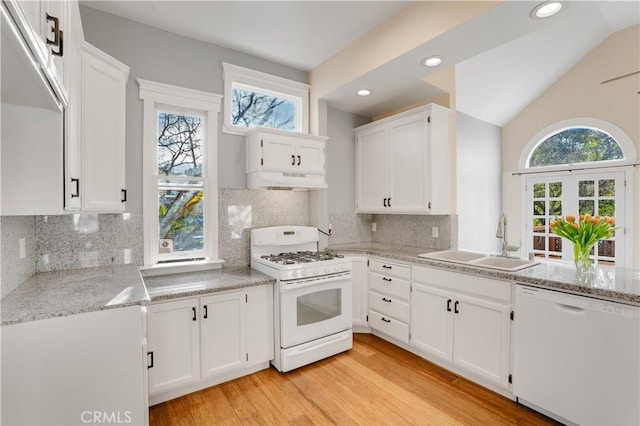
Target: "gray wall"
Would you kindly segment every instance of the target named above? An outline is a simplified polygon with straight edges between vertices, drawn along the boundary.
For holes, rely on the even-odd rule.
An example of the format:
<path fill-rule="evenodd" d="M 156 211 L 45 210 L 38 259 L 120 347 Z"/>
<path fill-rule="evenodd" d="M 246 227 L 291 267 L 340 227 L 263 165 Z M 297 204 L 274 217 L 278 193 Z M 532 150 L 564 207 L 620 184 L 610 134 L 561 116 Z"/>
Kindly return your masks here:
<path fill-rule="evenodd" d="M 354 128 L 370 122 L 371 119 L 328 107 L 327 112 L 327 118 L 328 124 L 327 131 L 329 139 L 326 153 L 328 193 L 328 204 L 329 214 L 336 214 L 353 213 L 355 206 L 355 139 Z"/>
<path fill-rule="evenodd" d="M 223 94 L 222 61 L 302 82 L 308 83 L 308 73 L 258 58 L 254 56 L 177 35 L 86 7 L 80 8 L 86 41 L 129 66 L 130 72 L 127 87 L 126 158 L 126 184 L 128 192 L 127 209 L 132 212 L 142 212 L 142 102 L 138 97 L 139 88 L 136 79 L 141 78 L 184 87 Z M 218 144 L 218 182 L 220 188 L 246 188 L 245 161 L 245 149 L 242 137 L 220 133 Z"/>
<path fill-rule="evenodd" d="M 501 128 L 492 124 L 480 120 L 463 113 L 457 112 L 457 200 L 458 222 L 458 246 L 462 249 L 486 252 L 496 252 L 500 250 L 500 243 L 495 236 L 502 203 L 502 177 L 501 173 L 502 151 Z M 517 239 L 510 243 L 517 244 Z"/>

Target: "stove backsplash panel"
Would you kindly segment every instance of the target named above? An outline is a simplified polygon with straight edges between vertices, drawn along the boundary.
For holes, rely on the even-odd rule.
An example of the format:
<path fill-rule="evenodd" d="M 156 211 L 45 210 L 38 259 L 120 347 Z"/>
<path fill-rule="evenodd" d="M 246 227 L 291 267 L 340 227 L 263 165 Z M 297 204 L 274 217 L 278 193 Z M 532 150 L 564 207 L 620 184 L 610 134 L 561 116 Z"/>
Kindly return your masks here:
<path fill-rule="evenodd" d="M 250 190 L 220 189 L 218 206 L 219 214 L 219 257 L 225 260 L 225 266 L 246 266 L 250 264 L 250 228 L 257 228 L 282 225 L 296 225 L 309 226 L 310 198 L 309 191 L 265 190 Z"/>

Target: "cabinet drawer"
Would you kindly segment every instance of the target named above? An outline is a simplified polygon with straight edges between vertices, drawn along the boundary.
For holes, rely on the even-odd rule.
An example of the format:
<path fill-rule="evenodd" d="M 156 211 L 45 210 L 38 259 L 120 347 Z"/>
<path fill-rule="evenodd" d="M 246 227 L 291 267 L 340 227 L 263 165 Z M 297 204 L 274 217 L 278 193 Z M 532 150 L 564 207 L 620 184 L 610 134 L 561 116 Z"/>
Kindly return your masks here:
<path fill-rule="evenodd" d="M 369 270 L 377 273 L 391 277 L 401 278 L 406 280 L 410 280 L 410 274 L 411 270 L 409 266 L 402 265 L 390 262 L 386 262 L 374 260 L 370 260 Z"/>
<path fill-rule="evenodd" d="M 410 282 L 407 280 L 380 274 L 375 272 L 369 272 L 369 283 L 370 289 L 385 295 L 393 296 L 397 298 L 401 298 L 405 301 L 409 301 L 410 289 Z"/>
<path fill-rule="evenodd" d="M 370 291 L 369 294 L 369 307 L 374 310 L 384 315 L 387 315 L 398 320 L 408 323 L 410 316 L 410 308 L 408 303 L 399 300 L 393 297 Z"/>
<path fill-rule="evenodd" d="M 409 326 L 405 323 L 383 315 L 375 311 L 371 310 L 369 312 L 369 324 L 371 328 L 379 331 L 403 343 L 408 344 L 409 340 Z"/>

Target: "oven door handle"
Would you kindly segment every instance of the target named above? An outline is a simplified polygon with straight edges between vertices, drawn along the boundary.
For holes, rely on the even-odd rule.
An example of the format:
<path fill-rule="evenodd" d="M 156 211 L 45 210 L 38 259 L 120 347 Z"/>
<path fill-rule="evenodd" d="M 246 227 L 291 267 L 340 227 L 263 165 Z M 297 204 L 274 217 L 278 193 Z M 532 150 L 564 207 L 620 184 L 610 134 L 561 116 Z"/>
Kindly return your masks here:
<path fill-rule="evenodd" d="M 346 279 L 351 280 L 351 272 L 346 272 L 335 275 L 320 277 L 316 277 L 312 278 L 289 283 L 285 282 L 281 282 L 280 288 L 282 293 L 285 293 L 299 290 L 304 288 L 316 286 L 344 280 Z"/>

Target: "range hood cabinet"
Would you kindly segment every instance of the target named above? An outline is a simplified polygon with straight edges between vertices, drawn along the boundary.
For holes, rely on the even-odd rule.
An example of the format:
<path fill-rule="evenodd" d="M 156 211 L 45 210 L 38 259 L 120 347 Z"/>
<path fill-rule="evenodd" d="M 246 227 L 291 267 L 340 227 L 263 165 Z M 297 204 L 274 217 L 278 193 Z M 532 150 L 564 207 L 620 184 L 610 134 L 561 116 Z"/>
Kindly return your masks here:
<path fill-rule="evenodd" d="M 327 188 L 325 176 L 325 149 L 327 137 L 322 137 L 263 128 L 255 128 L 246 133 L 246 154 L 247 188 L 252 189 L 322 189 Z"/>

